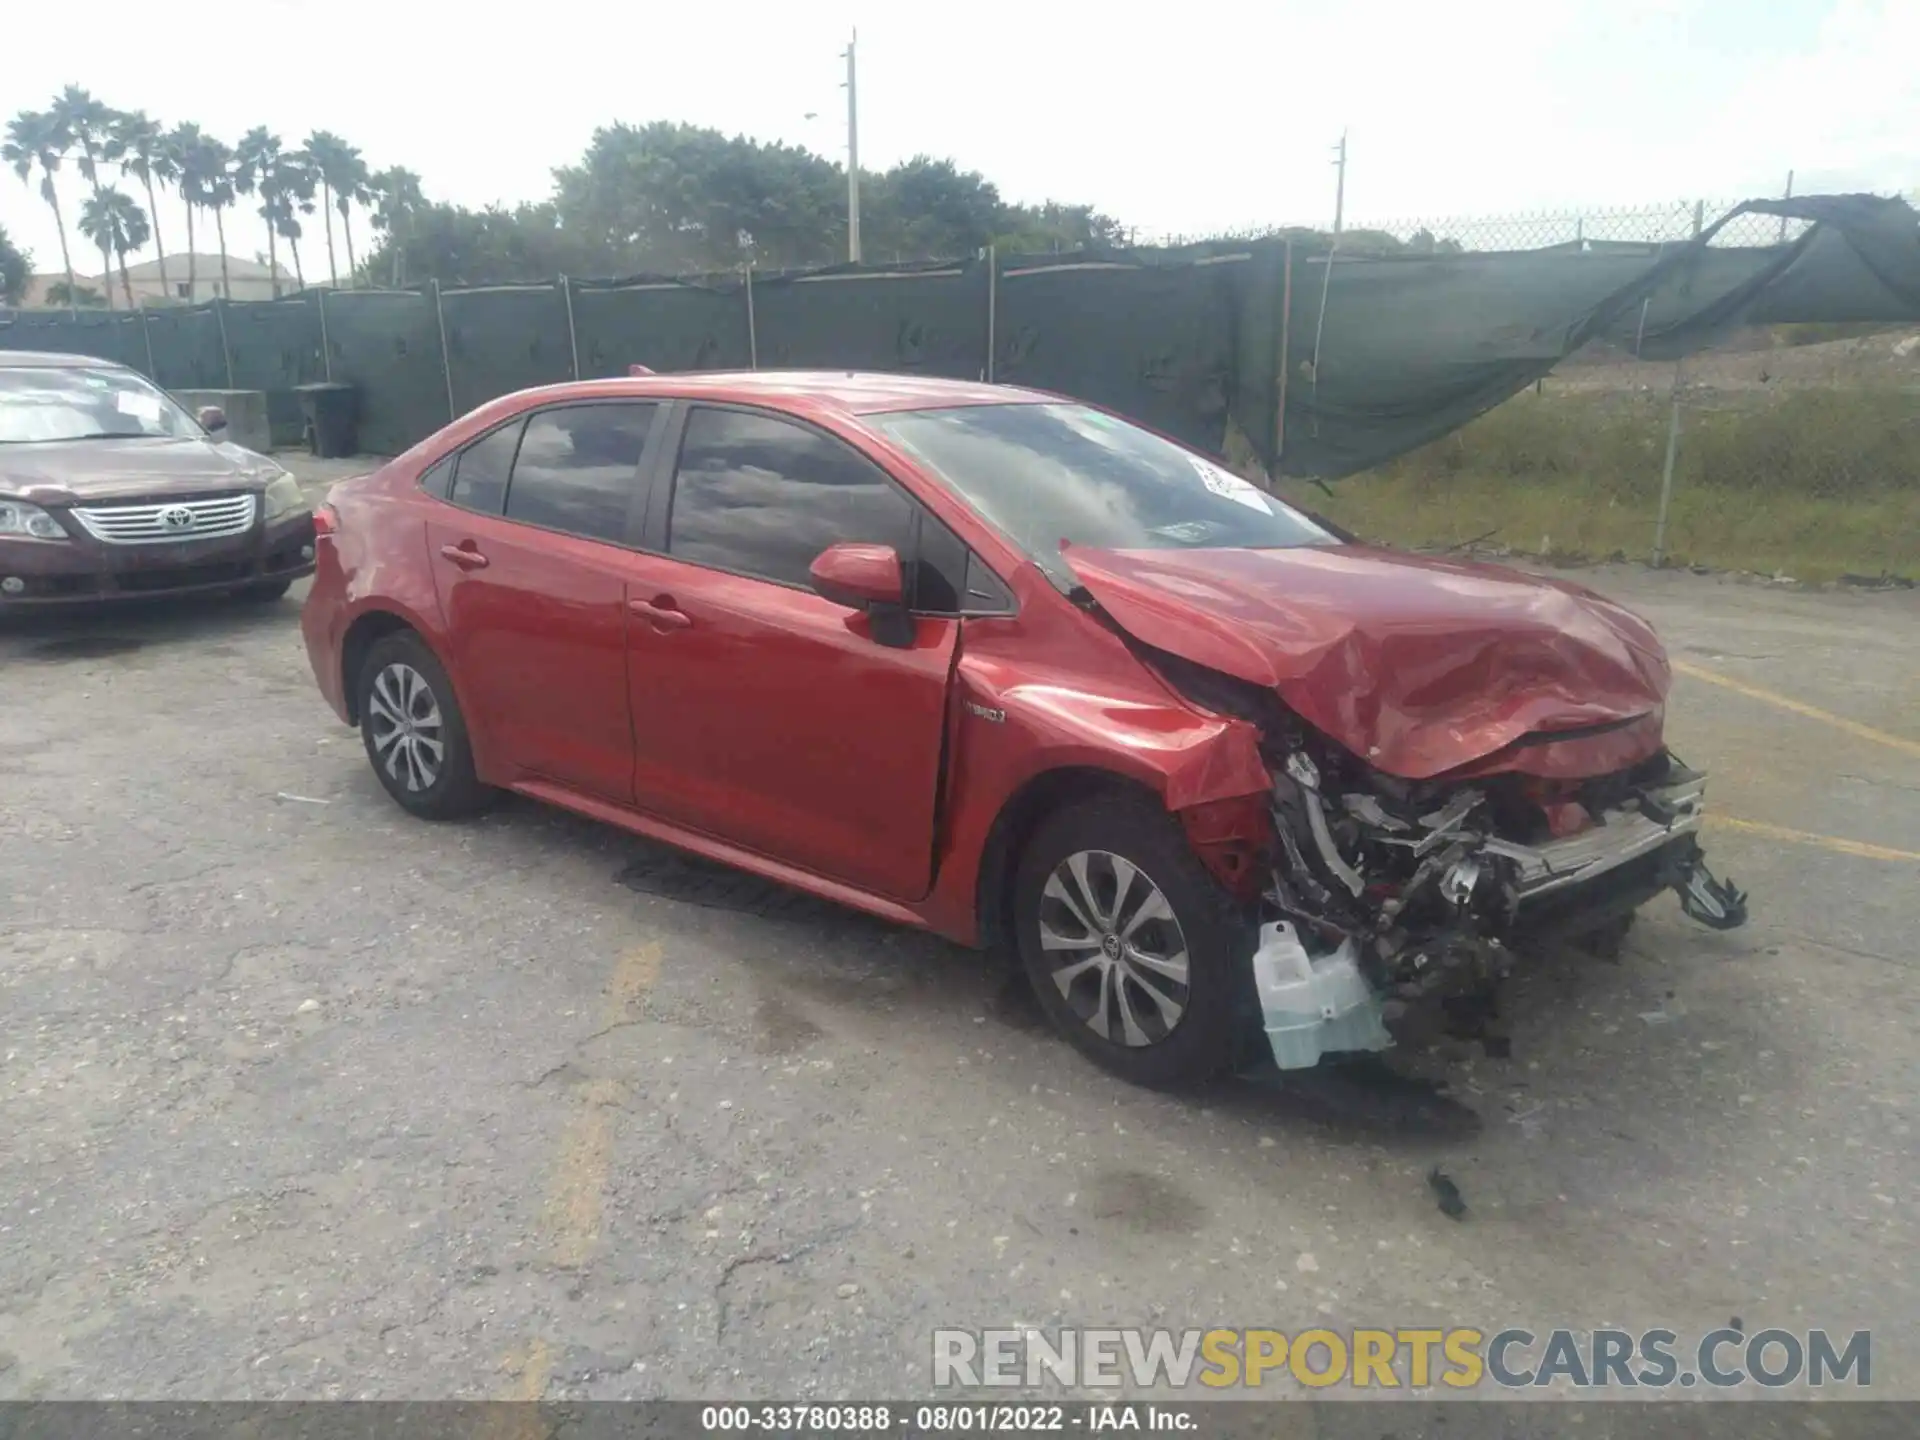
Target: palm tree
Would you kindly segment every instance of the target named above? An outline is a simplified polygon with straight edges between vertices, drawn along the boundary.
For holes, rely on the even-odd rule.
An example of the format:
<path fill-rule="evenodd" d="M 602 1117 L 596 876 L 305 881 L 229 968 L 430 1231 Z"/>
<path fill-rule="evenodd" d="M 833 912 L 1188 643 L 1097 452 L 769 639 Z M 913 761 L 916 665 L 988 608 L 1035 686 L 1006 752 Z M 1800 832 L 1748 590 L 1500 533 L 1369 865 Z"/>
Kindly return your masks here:
<path fill-rule="evenodd" d="M 224 227 L 224 212 L 237 203 L 234 152 L 221 141 L 206 137 L 199 152 L 207 205 L 213 211 L 221 265 L 221 295 L 231 299 L 232 292 Z"/>
<path fill-rule="evenodd" d="M 22 111 L 8 123 L 6 139 L 0 147 L 0 154 L 23 182 L 29 183 L 36 167 L 40 173 L 39 192 L 55 216 L 68 295 L 78 294 L 69 250 L 67 235 L 54 179 L 72 143 L 54 112 Z"/>
<path fill-rule="evenodd" d="M 102 190 L 98 167 L 110 141 L 115 113 L 80 86 L 68 85 L 54 101 L 51 112 L 68 138 L 69 149 L 77 150 L 77 169 L 98 198 Z"/>
<path fill-rule="evenodd" d="M 167 274 L 164 244 L 160 231 L 155 186 L 173 183 L 179 179 L 180 168 L 163 129 L 143 111 L 117 113 L 112 116 L 104 151 L 105 158 L 118 164 L 123 173 L 139 178 L 144 188 L 157 254 L 157 266 L 162 290 L 171 300 L 173 293 Z"/>
<path fill-rule="evenodd" d="M 115 187 L 100 187 L 83 207 L 79 220 L 79 229 L 102 250 L 110 274 L 117 259 L 123 292 L 129 309 L 136 308 L 126 261 L 127 252 L 141 248 L 152 237 L 147 215 L 132 198 Z"/>
<path fill-rule="evenodd" d="M 195 211 L 211 203 L 207 197 L 210 178 L 205 169 L 207 138 L 196 124 L 188 122 L 177 126 L 163 138 L 170 162 L 176 171 L 176 183 L 184 205 L 187 234 L 187 293 L 190 304 L 197 300 L 197 248 L 195 234 Z"/>
<path fill-rule="evenodd" d="M 280 291 L 277 249 L 279 201 L 275 179 L 282 161 L 282 142 L 263 126 L 250 129 L 240 140 L 234 155 L 233 186 L 237 195 L 248 196 L 258 195 L 261 201 L 259 212 L 268 223 L 268 261 L 274 298 L 279 298 Z"/>
<path fill-rule="evenodd" d="M 393 286 L 398 289 L 403 282 L 405 246 L 412 218 L 426 205 L 418 174 L 397 165 L 377 173 L 369 178 L 374 227 L 386 235 L 391 250 Z"/>
<path fill-rule="evenodd" d="M 305 152 L 311 161 L 321 186 L 323 211 L 327 216 L 327 237 L 330 278 L 337 287 L 338 281 L 332 246 L 331 212 L 337 209 L 343 223 L 351 284 L 356 266 L 351 228 L 351 208 L 354 203 L 368 203 L 369 171 L 358 149 L 330 131 L 315 131 L 306 141 Z"/>
<path fill-rule="evenodd" d="M 305 290 L 304 275 L 299 252 L 299 241 L 304 232 L 298 216 L 314 214 L 318 176 L 310 158 L 303 150 L 281 155 L 271 178 L 273 192 L 276 198 L 276 215 L 269 220 L 288 241 L 294 265 L 297 288 Z"/>

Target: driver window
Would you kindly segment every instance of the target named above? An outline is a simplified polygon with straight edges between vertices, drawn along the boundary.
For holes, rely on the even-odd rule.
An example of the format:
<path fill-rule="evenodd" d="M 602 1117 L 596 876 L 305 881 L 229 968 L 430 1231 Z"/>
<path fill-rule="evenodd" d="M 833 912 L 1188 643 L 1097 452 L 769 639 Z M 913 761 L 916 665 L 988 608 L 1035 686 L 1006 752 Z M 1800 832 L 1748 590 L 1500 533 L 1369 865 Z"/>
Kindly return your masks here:
<path fill-rule="evenodd" d="M 681 448 L 668 522 L 667 551 L 677 559 L 803 588 L 809 587 L 809 567 L 822 550 L 839 541 L 890 544 L 910 566 L 915 505 L 879 467 L 836 438 L 796 422 L 759 413 L 701 407 L 691 411 Z"/>

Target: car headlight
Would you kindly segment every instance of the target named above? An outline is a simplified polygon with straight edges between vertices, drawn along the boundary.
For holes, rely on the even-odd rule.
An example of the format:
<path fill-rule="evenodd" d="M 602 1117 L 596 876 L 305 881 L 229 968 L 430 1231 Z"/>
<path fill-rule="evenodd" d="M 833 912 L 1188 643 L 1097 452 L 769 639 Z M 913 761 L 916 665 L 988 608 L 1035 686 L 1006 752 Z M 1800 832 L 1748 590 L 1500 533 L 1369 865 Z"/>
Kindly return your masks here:
<path fill-rule="evenodd" d="M 297 481 L 291 474 L 283 472 L 268 483 L 264 493 L 265 519 L 270 522 L 290 514 L 311 509 Z"/>
<path fill-rule="evenodd" d="M 0 498 L 0 537 L 26 538 L 44 540 L 65 540 L 70 537 L 58 521 L 45 510 L 23 501 Z"/>

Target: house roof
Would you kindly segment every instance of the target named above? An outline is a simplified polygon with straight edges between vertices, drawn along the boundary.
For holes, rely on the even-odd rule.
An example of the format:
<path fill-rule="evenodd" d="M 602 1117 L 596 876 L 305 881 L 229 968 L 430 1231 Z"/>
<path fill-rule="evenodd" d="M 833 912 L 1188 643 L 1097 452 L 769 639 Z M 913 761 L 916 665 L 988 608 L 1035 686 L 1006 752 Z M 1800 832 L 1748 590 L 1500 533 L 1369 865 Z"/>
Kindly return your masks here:
<path fill-rule="evenodd" d="M 226 259 L 226 271 L 231 278 L 262 279 L 271 278 L 273 273 L 268 266 L 252 259 L 229 255 Z M 222 258 L 218 253 L 195 253 L 191 258 L 200 276 L 217 275 L 221 272 Z M 155 279 L 159 278 L 159 260 L 155 258 L 128 265 L 129 277 L 136 280 Z M 169 279 L 185 278 L 190 257 L 185 253 L 169 253 L 166 258 Z M 278 274 L 283 281 L 291 282 L 295 277 L 282 265 Z"/>

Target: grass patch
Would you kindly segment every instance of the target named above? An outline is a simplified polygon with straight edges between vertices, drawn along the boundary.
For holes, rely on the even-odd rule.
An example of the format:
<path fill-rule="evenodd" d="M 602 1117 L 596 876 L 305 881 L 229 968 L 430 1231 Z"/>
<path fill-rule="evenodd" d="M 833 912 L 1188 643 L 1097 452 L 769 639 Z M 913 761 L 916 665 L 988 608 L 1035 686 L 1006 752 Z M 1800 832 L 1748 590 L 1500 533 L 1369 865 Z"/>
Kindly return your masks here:
<path fill-rule="evenodd" d="M 1892 390 L 1824 389 L 1730 403 L 1723 397 L 1693 396 L 1684 408 L 1666 547 L 1672 561 L 1828 581 L 1844 574 L 1920 574 L 1920 395 Z M 1480 538 L 1542 556 L 1647 559 L 1651 554 L 1667 431 L 1665 395 L 1527 395 L 1516 398 L 1456 433 L 1367 474 L 1334 483 L 1331 496 L 1295 481 L 1283 487 L 1292 498 L 1365 536 L 1400 545 L 1448 546 Z"/>

